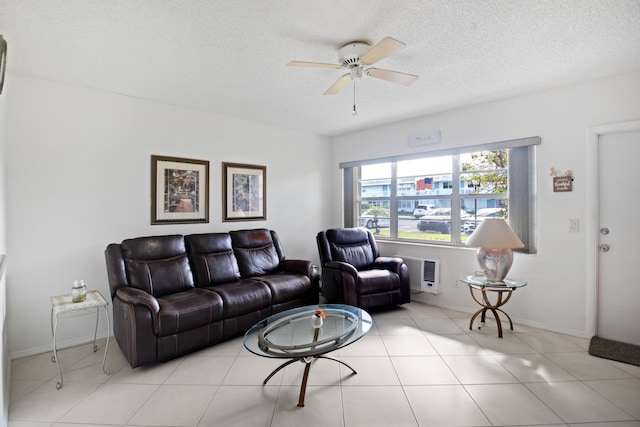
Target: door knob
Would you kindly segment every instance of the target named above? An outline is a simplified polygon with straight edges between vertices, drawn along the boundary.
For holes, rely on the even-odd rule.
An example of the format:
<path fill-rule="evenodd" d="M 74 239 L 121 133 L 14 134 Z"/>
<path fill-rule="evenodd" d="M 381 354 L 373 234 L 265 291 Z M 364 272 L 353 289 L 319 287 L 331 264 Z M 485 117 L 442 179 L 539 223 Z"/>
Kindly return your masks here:
<path fill-rule="evenodd" d="M 600 252 L 608 252 L 610 249 L 609 245 L 605 244 L 601 244 L 599 247 Z"/>

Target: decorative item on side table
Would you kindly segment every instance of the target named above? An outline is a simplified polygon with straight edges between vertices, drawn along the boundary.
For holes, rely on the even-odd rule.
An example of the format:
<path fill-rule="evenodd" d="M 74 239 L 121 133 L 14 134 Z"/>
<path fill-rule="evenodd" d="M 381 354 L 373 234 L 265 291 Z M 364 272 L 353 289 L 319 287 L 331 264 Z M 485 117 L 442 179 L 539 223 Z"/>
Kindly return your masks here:
<path fill-rule="evenodd" d="M 491 282 L 501 283 L 507 275 L 513 263 L 513 254 L 512 249 L 525 247 L 522 242 L 509 226 L 505 220 L 501 218 L 486 218 L 479 225 L 466 242 L 467 246 L 473 246 L 478 247 L 477 254 L 477 258 L 481 268 L 487 280 Z"/>
<path fill-rule="evenodd" d="M 86 294 L 87 288 L 83 280 L 75 280 L 73 284 L 72 291 L 71 296 L 72 294 L 72 303 L 78 303 L 82 302 L 86 300 Z"/>

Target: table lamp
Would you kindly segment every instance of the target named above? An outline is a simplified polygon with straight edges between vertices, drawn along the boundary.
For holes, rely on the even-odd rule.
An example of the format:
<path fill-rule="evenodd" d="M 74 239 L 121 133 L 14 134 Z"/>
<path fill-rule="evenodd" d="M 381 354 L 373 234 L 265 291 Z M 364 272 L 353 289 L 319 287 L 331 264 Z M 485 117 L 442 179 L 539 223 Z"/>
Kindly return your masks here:
<path fill-rule="evenodd" d="M 478 247 L 477 254 L 477 258 L 481 268 L 487 280 L 491 282 L 502 282 L 507 275 L 513 262 L 513 248 L 521 248 L 525 246 L 503 218 L 485 218 L 479 225 L 466 242 L 467 245 Z"/>

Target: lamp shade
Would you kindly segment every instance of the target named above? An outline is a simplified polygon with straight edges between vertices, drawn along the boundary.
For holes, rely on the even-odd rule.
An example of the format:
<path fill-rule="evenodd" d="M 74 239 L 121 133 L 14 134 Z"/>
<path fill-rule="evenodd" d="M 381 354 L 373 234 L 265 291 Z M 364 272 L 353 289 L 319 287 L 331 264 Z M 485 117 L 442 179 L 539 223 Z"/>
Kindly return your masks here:
<path fill-rule="evenodd" d="M 478 226 L 471 236 L 467 239 L 466 244 L 470 246 L 495 249 L 504 249 L 521 248 L 525 246 L 503 218 L 485 218 Z"/>

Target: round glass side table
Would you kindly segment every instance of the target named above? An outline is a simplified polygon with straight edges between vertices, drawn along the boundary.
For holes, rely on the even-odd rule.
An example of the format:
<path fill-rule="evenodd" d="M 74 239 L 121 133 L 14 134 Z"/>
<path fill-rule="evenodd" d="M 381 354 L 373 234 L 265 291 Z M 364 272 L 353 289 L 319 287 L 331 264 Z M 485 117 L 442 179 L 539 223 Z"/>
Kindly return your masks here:
<path fill-rule="evenodd" d="M 495 282 L 487 280 L 485 276 L 479 275 L 464 275 L 459 278 L 460 281 L 468 285 L 472 298 L 482 307 L 473 314 L 468 328 L 472 330 L 475 319 L 481 314 L 481 324 L 480 329 L 485 323 L 486 312 L 491 311 L 495 318 L 498 330 L 498 337 L 503 338 L 503 333 L 502 324 L 498 312 L 504 314 L 509 321 L 510 329 L 513 330 L 513 323 L 509 315 L 504 311 L 500 307 L 507 303 L 516 289 L 526 286 L 527 282 L 523 280 L 512 278 L 507 278 L 501 282 Z M 495 302 L 492 302 L 489 295 L 495 295 Z"/>

